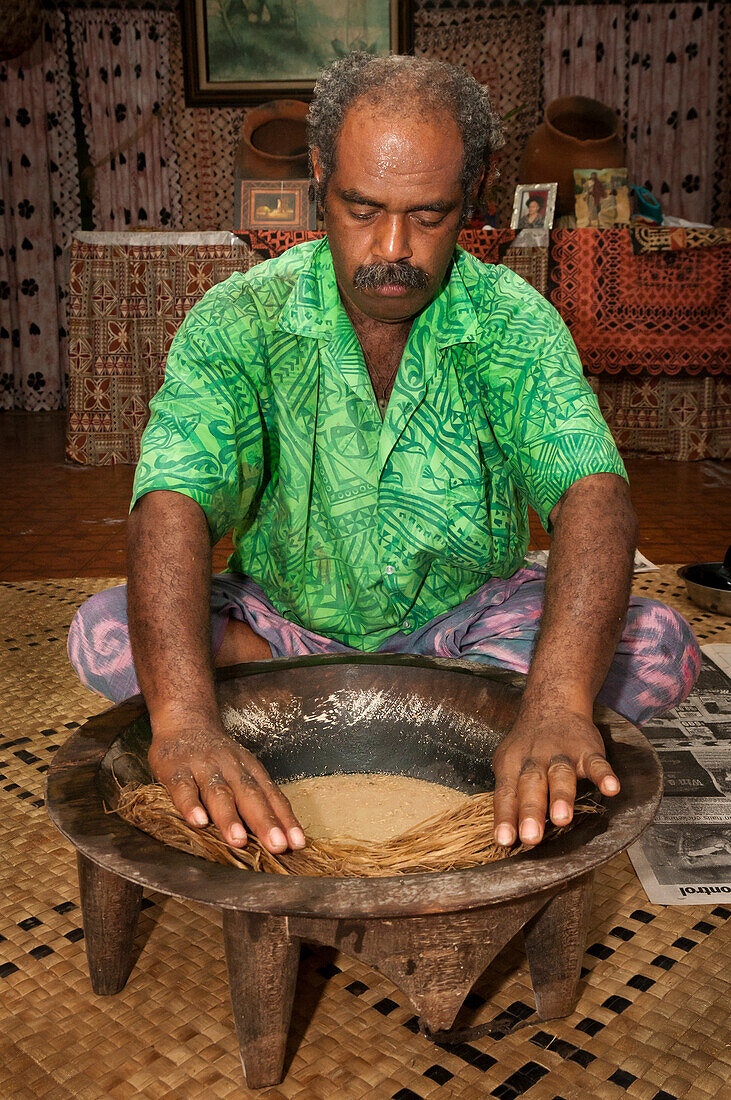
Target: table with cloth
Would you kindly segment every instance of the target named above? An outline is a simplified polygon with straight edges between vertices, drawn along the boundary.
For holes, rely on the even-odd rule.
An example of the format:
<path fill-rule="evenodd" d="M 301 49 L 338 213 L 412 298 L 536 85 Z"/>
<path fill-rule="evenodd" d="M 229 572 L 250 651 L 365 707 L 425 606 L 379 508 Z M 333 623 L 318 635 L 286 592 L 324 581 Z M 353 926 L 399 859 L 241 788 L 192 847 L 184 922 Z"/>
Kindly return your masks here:
<path fill-rule="evenodd" d="M 651 245 L 637 245 L 638 234 L 622 228 L 610 230 L 554 230 L 549 249 L 516 247 L 514 230 L 464 231 L 458 243 L 485 263 L 504 263 L 552 300 L 568 325 L 610 428 L 623 451 L 678 459 L 731 458 L 731 242 L 678 248 L 671 231 L 656 231 Z M 137 462 L 150 400 L 162 382 L 169 345 L 186 312 L 211 286 L 315 234 L 278 231 L 237 238 L 228 233 L 79 233 L 72 244 L 70 271 L 69 410 L 66 453 L 71 460 L 88 465 Z"/>
<path fill-rule="evenodd" d="M 678 459 L 731 458 L 731 230 L 634 229 L 557 229 L 551 236 L 550 298 L 570 330 L 605 417 L 621 450 Z"/>

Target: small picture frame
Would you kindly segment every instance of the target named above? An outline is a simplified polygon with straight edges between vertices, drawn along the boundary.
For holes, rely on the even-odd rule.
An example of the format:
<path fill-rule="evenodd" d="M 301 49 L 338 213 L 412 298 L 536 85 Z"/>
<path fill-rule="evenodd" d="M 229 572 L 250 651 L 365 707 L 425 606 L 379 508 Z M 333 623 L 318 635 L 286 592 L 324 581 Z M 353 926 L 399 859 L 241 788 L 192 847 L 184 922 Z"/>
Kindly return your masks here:
<path fill-rule="evenodd" d="M 235 179 L 234 225 L 233 233 L 241 233 L 251 230 L 311 230 L 316 228 L 315 204 L 309 198 L 309 180 L 253 180 Z"/>
<path fill-rule="evenodd" d="M 553 224 L 557 192 L 557 182 L 550 183 L 522 184 L 516 186 L 510 228 L 518 230 L 531 229 L 550 229 Z"/>
<path fill-rule="evenodd" d="M 577 169 L 573 170 L 574 184 L 576 224 L 578 228 L 610 228 L 616 225 L 628 225 L 631 219 L 628 180 L 628 172 L 626 166 L 601 169 Z"/>

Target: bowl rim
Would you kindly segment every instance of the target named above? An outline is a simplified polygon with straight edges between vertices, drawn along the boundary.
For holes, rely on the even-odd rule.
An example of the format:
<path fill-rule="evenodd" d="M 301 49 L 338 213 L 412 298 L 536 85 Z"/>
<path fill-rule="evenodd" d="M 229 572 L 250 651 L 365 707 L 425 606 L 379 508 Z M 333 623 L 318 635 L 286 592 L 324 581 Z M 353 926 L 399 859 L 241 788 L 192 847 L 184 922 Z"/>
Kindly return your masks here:
<path fill-rule="evenodd" d="M 689 571 L 696 568 L 701 567 L 724 566 L 724 561 L 716 562 L 702 562 L 690 563 L 679 567 L 676 571 L 676 575 L 682 579 L 686 585 L 692 585 L 701 590 L 710 594 L 714 593 L 727 594 L 731 595 L 731 589 L 704 584 L 688 576 Z"/>
<path fill-rule="evenodd" d="M 620 794 L 604 801 L 603 830 L 593 833 L 589 822 L 581 822 L 571 832 L 558 836 L 512 858 L 472 869 L 370 878 L 342 878 L 273 875 L 213 863 L 155 840 L 105 808 L 96 778 L 103 758 L 123 727 L 147 713 L 142 696 L 136 696 L 89 719 L 58 749 L 47 775 L 46 800 L 50 819 L 82 856 L 128 881 L 167 895 L 221 908 L 279 915 L 343 918 L 375 918 L 463 910 L 499 903 L 560 886 L 604 864 L 635 841 L 654 818 L 662 793 L 662 773 L 658 757 L 639 729 L 607 708 L 597 708 L 595 715 L 609 758 L 621 782 Z M 525 675 L 461 660 L 390 654 L 346 654 L 253 662 L 217 670 L 217 681 L 285 671 L 292 668 L 331 665 L 363 665 L 414 666 L 523 686 Z M 583 833 L 587 841 L 577 849 Z"/>

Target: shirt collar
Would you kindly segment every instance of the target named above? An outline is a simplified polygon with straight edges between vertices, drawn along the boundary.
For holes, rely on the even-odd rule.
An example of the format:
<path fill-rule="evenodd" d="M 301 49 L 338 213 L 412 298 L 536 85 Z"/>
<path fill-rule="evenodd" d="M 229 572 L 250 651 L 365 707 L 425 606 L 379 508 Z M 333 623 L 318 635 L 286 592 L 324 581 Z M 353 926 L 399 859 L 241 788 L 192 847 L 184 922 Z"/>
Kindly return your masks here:
<path fill-rule="evenodd" d="M 327 237 L 322 239 L 315 247 L 295 282 L 293 290 L 279 318 L 279 327 L 291 333 L 318 339 L 329 339 L 335 331 L 340 313 L 344 313 L 337 286 Z"/>
<path fill-rule="evenodd" d="M 295 282 L 293 290 L 280 316 L 279 327 L 294 334 L 329 341 L 347 315 L 341 303 L 327 237 L 313 249 L 311 256 Z M 426 329 L 438 347 L 443 348 L 456 344 L 476 341 L 478 322 L 476 310 L 464 282 L 461 269 L 465 253 L 457 246 L 454 258 L 440 292 L 419 317 L 415 327 Z"/>
<path fill-rule="evenodd" d="M 457 247 L 447 276 L 438 295 L 418 318 L 416 327 L 425 327 L 438 347 L 442 349 L 456 344 L 475 342 L 477 338 L 478 320 L 474 304 L 465 284 L 462 273 L 465 253 L 461 248 Z"/>

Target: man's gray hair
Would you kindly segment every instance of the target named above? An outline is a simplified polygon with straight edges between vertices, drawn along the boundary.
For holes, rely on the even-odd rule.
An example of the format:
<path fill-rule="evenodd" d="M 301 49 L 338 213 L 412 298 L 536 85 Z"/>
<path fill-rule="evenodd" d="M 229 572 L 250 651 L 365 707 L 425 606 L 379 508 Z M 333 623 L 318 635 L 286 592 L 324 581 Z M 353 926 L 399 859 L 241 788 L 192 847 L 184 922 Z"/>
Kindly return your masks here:
<path fill-rule="evenodd" d="M 311 172 L 313 148 L 319 149 L 322 178 L 314 190 L 317 205 L 323 206 L 329 180 L 335 168 L 337 142 L 347 110 L 359 99 L 364 99 L 377 110 L 412 111 L 424 116 L 447 113 L 453 117 L 461 133 L 464 152 L 461 179 L 464 198 L 463 217 L 467 217 L 473 190 L 483 170 L 490 174 L 493 153 L 504 144 L 501 118 L 493 109 L 487 89 L 465 70 L 434 59 L 401 55 L 378 56 L 356 51 L 324 68 L 316 84 L 308 116 L 308 136 Z"/>

